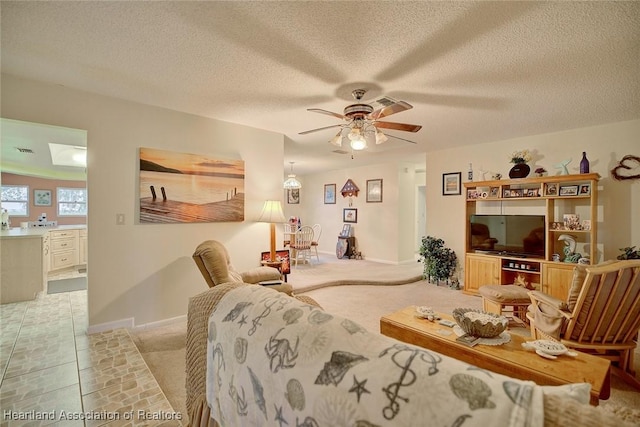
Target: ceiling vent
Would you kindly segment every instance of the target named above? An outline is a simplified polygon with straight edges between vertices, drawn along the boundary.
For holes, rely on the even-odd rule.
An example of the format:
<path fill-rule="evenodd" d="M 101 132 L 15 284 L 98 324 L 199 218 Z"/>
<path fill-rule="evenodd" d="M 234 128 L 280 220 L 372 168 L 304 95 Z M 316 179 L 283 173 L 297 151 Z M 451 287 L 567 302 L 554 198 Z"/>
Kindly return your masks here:
<path fill-rule="evenodd" d="M 387 107 L 394 104 L 398 103 L 398 101 L 388 96 L 383 96 L 379 98 L 378 98 L 371 103 L 371 104 L 374 108 L 375 109 Z"/>
<path fill-rule="evenodd" d="M 26 148 L 16 147 L 17 151 L 21 152 L 19 153 L 31 154 L 35 154 L 33 150 L 28 148 Z"/>

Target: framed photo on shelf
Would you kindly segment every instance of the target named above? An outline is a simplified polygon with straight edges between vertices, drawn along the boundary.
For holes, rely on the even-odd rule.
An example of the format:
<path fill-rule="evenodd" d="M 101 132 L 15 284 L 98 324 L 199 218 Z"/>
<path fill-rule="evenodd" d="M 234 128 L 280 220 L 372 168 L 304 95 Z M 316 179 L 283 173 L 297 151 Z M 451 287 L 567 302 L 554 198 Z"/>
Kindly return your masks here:
<path fill-rule="evenodd" d="M 336 184 L 325 184 L 324 187 L 324 204 L 335 204 L 336 202 Z"/>
<path fill-rule="evenodd" d="M 564 230 L 564 222 L 552 222 L 550 227 L 551 227 L 552 230 Z"/>
<path fill-rule="evenodd" d="M 590 195 L 590 184 L 581 184 L 579 187 L 579 195 Z"/>
<path fill-rule="evenodd" d="M 560 189 L 559 195 L 562 196 L 573 196 L 578 194 L 578 186 L 576 185 L 569 185 L 567 186 L 561 186 Z"/>
<path fill-rule="evenodd" d="M 591 230 L 591 220 L 583 220 L 581 226 L 582 224 L 582 230 L 589 231 Z"/>
<path fill-rule="evenodd" d="M 51 206 L 52 202 L 52 191 L 50 190 L 42 190 L 34 189 L 34 205 L 37 206 Z"/>
<path fill-rule="evenodd" d="M 490 190 L 489 194 L 489 198 L 495 198 L 499 197 L 499 187 L 491 187 Z"/>
<path fill-rule="evenodd" d="M 530 188 L 532 189 L 527 189 L 526 194 L 527 197 L 538 197 L 539 195 L 539 189 L 537 188 Z"/>
<path fill-rule="evenodd" d="M 288 189 L 287 192 L 287 203 L 290 204 L 299 204 L 300 202 L 300 189 Z"/>
<path fill-rule="evenodd" d="M 383 179 L 374 179 L 372 180 L 366 180 L 366 203 L 378 203 L 382 202 Z"/>
<path fill-rule="evenodd" d="M 558 184 L 554 183 L 549 183 L 551 184 L 545 184 L 544 189 L 544 195 L 547 196 L 557 196 L 558 194 Z"/>
<path fill-rule="evenodd" d="M 476 189 L 467 189 L 467 199 L 473 200 L 478 198 L 478 193 Z"/>
<path fill-rule="evenodd" d="M 343 211 L 343 222 L 348 223 L 357 223 L 357 209 L 355 208 L 344 208 Z"/>
<path fill-rule="evenodd" d="M 442 180 L 442 195 L 461 195 L 461 172 L 455 172 L 451 173 L 444 173 Z"/>
<path fill-rule="evenodd" d="M 349 224 L 343 224 L 343 228 L 340 234 L 340 237 L 350 237 L 351 227 L 351 225 Z"/>

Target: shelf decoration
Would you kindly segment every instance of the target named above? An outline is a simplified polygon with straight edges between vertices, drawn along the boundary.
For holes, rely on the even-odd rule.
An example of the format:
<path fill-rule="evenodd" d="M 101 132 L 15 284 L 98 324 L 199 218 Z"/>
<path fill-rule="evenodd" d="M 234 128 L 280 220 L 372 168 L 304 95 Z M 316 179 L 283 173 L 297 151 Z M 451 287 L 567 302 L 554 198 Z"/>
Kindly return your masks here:
<path fill-rule="evenodd" d="M 510 162 L 515 164 L 514 165 L 509 172 L 509 177 L 513 179 L 514 178 L 525 178 L 529 175 L 530 171 L 530 167 L 527 163 L 533 159 L 529 150 L 525 149 L 525 150 L 516 151 L 512 153 Z"/>

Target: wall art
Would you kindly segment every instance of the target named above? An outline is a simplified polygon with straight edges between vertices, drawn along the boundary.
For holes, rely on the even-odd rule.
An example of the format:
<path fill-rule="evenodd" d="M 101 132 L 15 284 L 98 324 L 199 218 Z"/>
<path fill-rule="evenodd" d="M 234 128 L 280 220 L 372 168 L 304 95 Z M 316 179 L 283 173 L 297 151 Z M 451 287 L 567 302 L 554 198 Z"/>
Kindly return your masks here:
<path fill-rule="evenodd" d="M 34 206 L 52 206 L 52 190 L 42 190 L 34 189 Z"/>
<path fill-rule="evenodd" d="M 367 180 L 366 183 L 367 184 L 366 191 L 366 203 L 381 203 L 383 194 L 383 179 L 374 179 L 372 180 Z"/>
<path fill-rule="evenodd" d="M 244 161 L 208 157 L 203 155 L 174 152 L 150 148 L 139 148 L 139 200 L 140 206 L 139 223 L 189 223 L 212 222 L 240 222 L 244 220 L 244 192 L 245 172 Z"/>
<path fill-rule="evenodd" d="M 461 195 L 461 172 L 454 172 L 452 173 L 444 173 L 442 176 L 442 195 Z"/>
<path fill-rule="evenodd" d="M 336 202 L 336 184 L 325 184 L 324 187 L 324 204 L 335 204 Z"/>

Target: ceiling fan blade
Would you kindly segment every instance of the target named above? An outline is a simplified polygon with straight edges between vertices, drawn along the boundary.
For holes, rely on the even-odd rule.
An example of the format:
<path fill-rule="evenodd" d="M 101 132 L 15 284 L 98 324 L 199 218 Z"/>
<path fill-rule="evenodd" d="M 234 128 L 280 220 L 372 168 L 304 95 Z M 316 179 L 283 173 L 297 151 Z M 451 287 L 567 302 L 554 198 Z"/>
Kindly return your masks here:
<path fill-rule="evenodd" d="M 326 110 L 321 109 L 317 109 L 313 108 L 315 109 L 307 109 L 307 111 L 319 113 L 329 115 L 338 118 L 347 120 L 347 119 L 344 115 Z"/>
<path fill-rule="evenodd" d="M 381 118 L 413 108 L 413 106 L 404 101 L 398 101 L 393 104 L 387 106 L 374 111 L 371 113 L 371 117 L 375 120 Z"/>
<path fill-rule="evenodd" d="M 338 124 L 336 125 L 334 125 L 318 128 L 306 131 L 300 132 L 299 135 L 304 135 L 315 132 L 337 127 L 341 127 L 344 125 Z"/>
<path fill-rule="evenodd" d="M 388 133 L 384 134 L 389 137 L 397 139 L 414 144 L 417 144 L 417 142 L 406 139 L 392 135 Z"/>
<path fill-rule="evenodd" d="M 375 121 L 374 126 L 378 128 L 392 129 L 397 130 L 412 132 L 416 132 L 420 130 L 423 126 L 417 125 L 392 122 Z"/>

